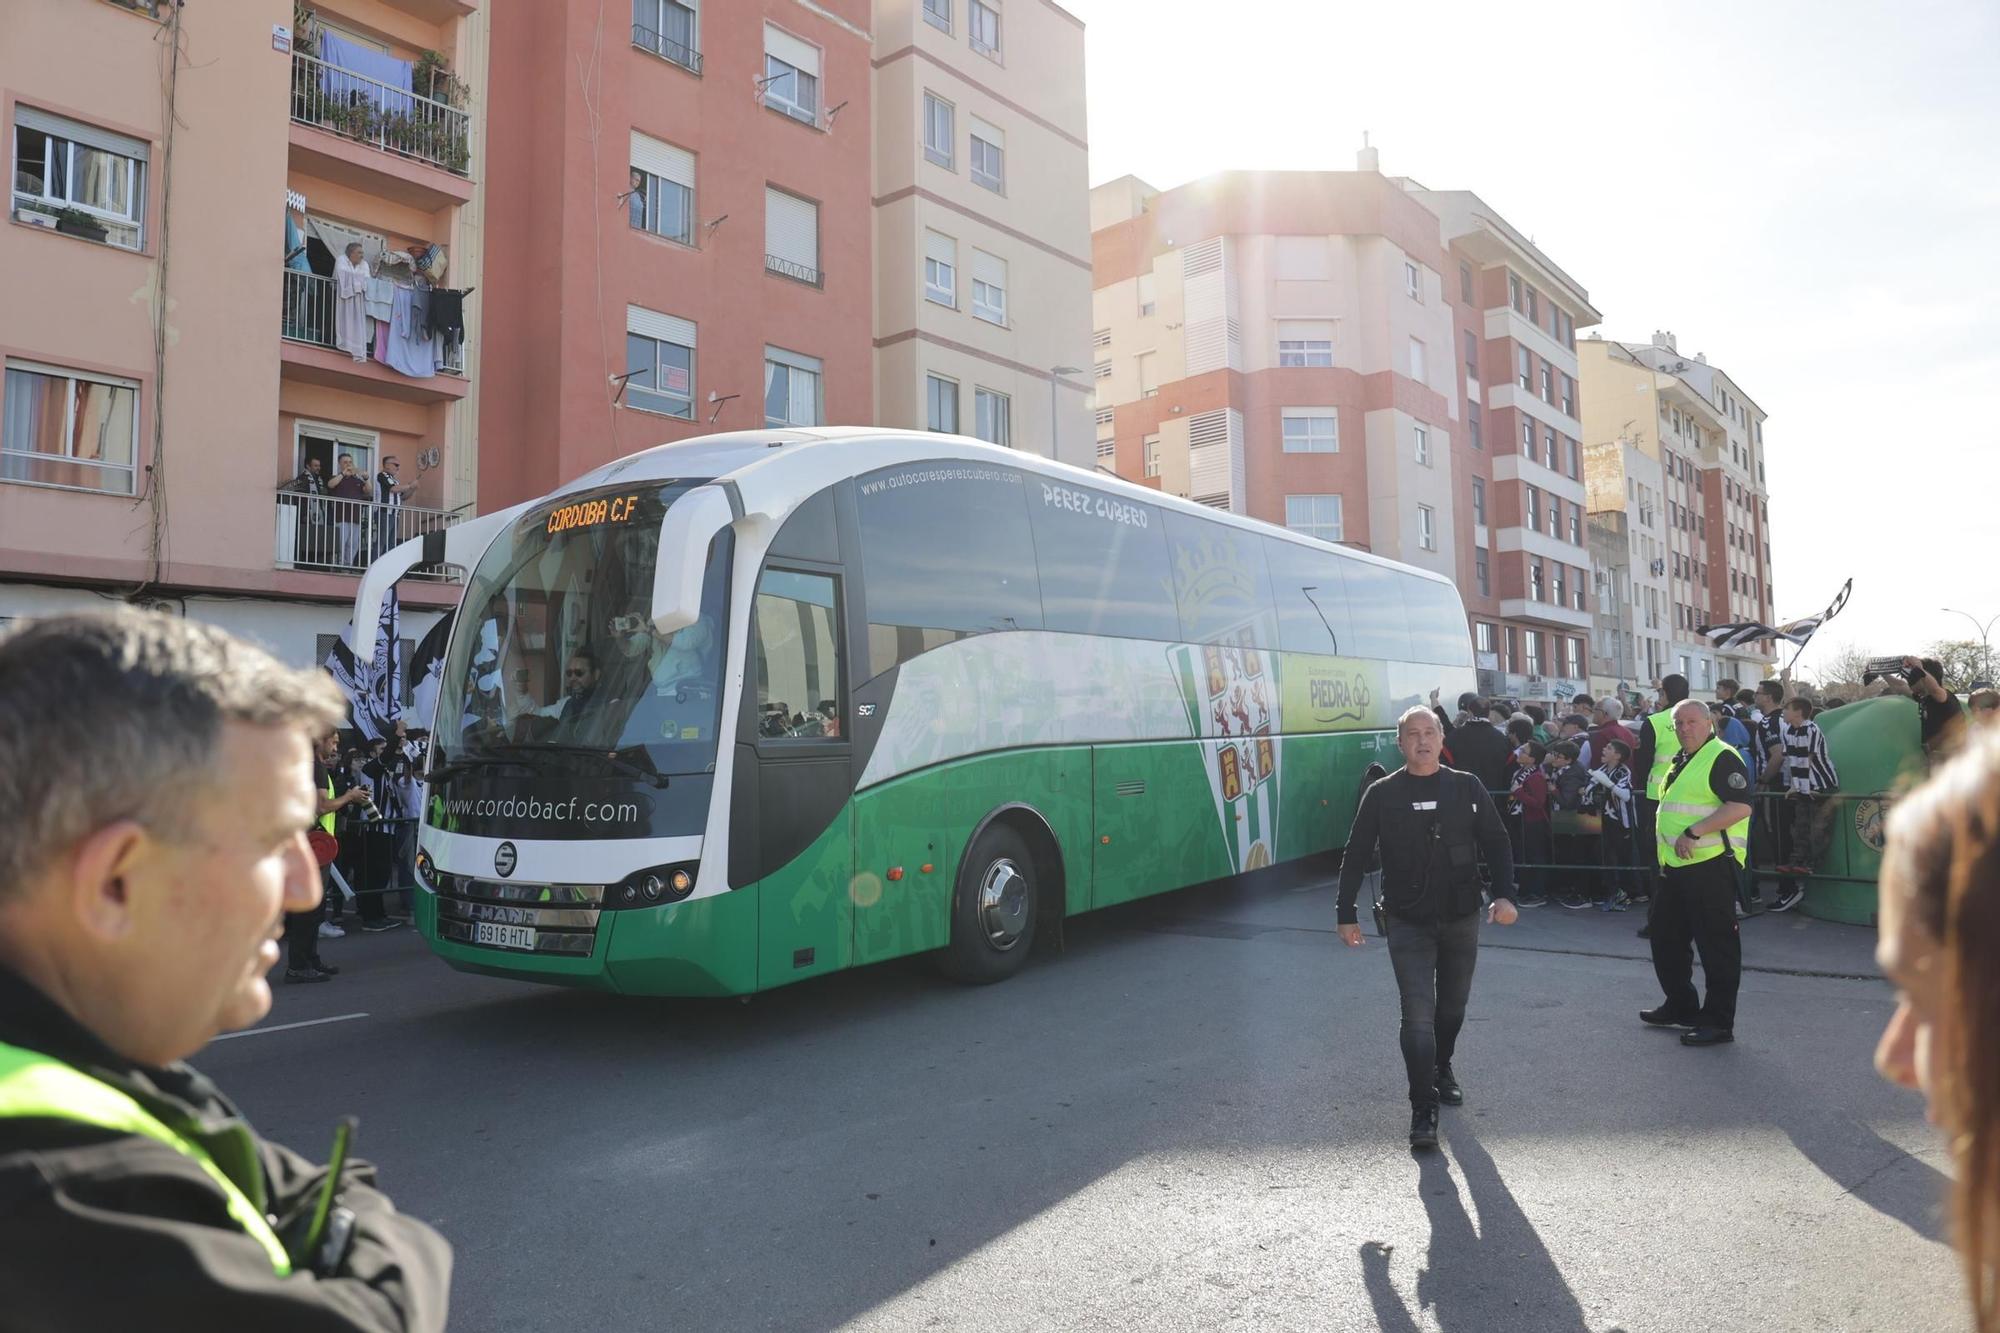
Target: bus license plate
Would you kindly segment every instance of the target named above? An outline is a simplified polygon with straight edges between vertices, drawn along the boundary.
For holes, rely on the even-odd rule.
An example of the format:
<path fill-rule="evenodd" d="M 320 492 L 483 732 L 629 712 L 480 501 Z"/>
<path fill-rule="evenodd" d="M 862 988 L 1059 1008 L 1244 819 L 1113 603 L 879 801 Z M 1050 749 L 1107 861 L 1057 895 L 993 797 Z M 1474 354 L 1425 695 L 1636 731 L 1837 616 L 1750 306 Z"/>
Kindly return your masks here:
<path fill-rule="evenodd" d="M 533 928 L 485 922 L 475 923 L 475 942 L 479 944 L 532 951 L 536 942 L 536 932 Z"/>

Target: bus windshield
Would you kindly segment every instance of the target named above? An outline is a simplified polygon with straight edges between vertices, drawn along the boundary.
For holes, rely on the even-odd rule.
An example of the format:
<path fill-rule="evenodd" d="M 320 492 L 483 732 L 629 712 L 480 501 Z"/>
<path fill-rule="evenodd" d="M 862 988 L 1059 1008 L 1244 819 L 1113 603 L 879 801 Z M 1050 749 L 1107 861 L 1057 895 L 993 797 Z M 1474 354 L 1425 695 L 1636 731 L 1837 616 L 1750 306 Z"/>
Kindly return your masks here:
<path fill-rule="evenodd" d="M 469 581 L 443 675 L 436 718 L 438 766 L 489 760 L 534 760 L 564 755 L 617 772 L 666 775 L 711 772 L 716 754 L 729 533 L 720 534 L 707 553 L 701 613 L 693 623 L 669 636 L 656 633 L 650 618 L 661 519 L 668 505 L 701 482 L 689 479 L 564 495 L 530 510 L 485 553 Z"/>

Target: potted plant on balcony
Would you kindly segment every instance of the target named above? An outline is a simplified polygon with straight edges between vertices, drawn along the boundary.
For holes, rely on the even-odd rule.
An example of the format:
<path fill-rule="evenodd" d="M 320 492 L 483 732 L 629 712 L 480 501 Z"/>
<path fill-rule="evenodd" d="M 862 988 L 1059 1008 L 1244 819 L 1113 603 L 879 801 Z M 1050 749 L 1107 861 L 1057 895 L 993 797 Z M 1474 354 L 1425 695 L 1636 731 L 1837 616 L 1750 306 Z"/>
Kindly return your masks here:
<path fill-rule="evenodd" d="M 56 231 L 100 242 L 108 241 L 109 230 L 100 220 L 88 213 L 76 208 L 64 208 L 57 212 Z"/>
<path fill-rule="evenodd" d="M 466 107 L 469 91 L 465 83 L 453 74 L 444 56 L 435 50 L 423 50 L 412 71 L 412 88 L 417 94 L 462 111 Z"/>

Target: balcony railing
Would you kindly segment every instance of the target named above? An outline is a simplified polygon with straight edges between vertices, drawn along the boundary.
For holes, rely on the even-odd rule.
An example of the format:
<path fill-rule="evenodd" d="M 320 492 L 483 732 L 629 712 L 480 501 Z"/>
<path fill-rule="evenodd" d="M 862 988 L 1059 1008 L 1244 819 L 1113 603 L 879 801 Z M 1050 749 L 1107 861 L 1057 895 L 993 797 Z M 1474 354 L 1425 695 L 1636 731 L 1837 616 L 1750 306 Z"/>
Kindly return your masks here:
<path fill-rule="evenodd" d="M 334 279 L 309 272 L 286 269 L 283 274 L 284 290 L 281 335 L 285 340 L 326 348 L 336 348 L 335 335 L 336 296 Z M 464 373 L 464 340 L 433 339 L 437 370 L 461 377 Z"/>
<path fill-rule="evenodd" d="M 670 37 L 639 24 L 633 24 L 632 43 L 636 47 L 658 56 L 697 75 L 702 74 L 702 57 L 700 52 Z"/>
<path fill-rule="evenodd" d="M 821 271 L 797 262 L 767 253 L 766 260 L 767 271 L 816 287 L 823 286 L 823 275 Z"/>
<path fill-rule="evenodd" d="M 461 176 L 466 175 L 469 161 L 468 116 L 465 111 L 329 63 L 301 51 L 293 51 L 291 118 L 296 123 L 318 127 L 388 152 L 425 162 Z"/>
<path fill-rule="evenodd" d="M 280 569 L 359 575 L 372 561 L 400 543 L 456 523 L 462 515 L 453 511 L 301 493 L 288 488 L 276 494 L 274 564 Z M 455 577 L 444 570 L 418 567 L 405 576 L 446 582 Z"/>

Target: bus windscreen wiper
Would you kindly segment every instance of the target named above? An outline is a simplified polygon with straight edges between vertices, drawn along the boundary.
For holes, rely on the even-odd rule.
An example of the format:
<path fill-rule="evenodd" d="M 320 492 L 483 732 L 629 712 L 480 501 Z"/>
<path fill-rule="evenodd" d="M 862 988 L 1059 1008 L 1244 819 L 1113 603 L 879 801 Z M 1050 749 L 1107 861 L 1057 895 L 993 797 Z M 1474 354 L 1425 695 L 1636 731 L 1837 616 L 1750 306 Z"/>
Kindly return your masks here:
<path fill-rule="evenodd" d="M 509 753 L 522 755 L 551 753 L 593 756 L 626 774 L 658 788 L 666 788 L 669 784 L 669 778 L 655 769 L 642 767 L 624 755 L 633 752 L 645 754 L 643 747 L 635 745 L 617 749 L 576 744 L 517 744 L 501 747 Z"/>
<path fill-rule="evenodd" d="M 419 777 L 426 784 L 434 784 L 456 775 L 476 768 L 500 766 L 526 767 L 525 761 L 516 758 L 487 755 L 469 755 L 457 757 L 433 766 Z"/>

